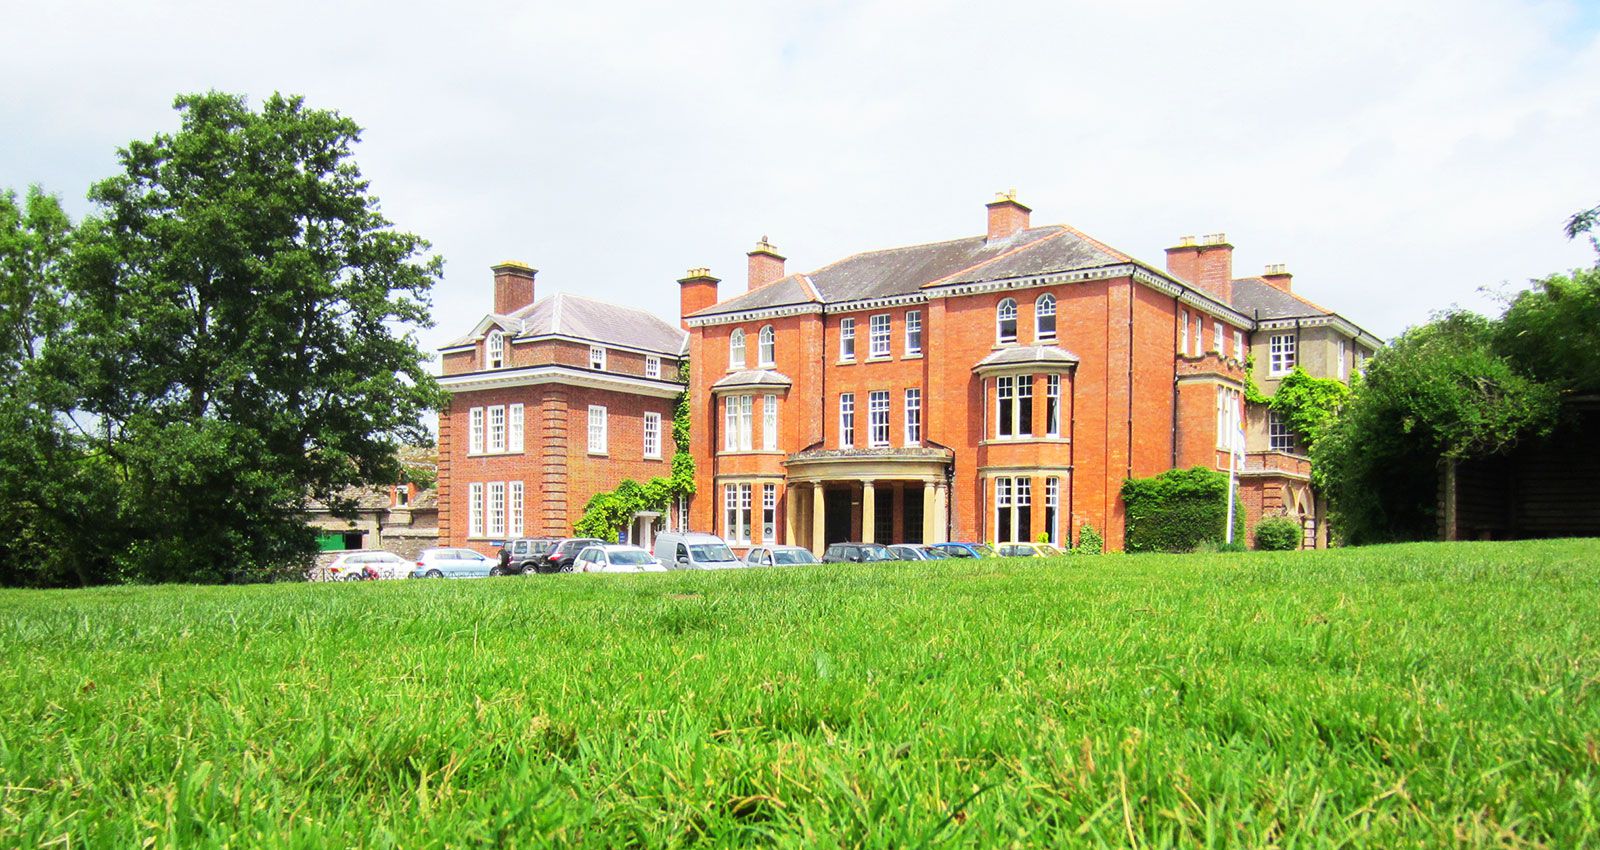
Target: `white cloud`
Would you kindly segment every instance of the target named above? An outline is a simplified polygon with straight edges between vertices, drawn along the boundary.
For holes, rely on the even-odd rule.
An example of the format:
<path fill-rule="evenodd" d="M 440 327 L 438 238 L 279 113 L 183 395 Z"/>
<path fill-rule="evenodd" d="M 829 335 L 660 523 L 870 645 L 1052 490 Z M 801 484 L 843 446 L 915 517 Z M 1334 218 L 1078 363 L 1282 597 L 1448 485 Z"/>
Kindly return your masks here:
<path fill-rule="evenodd" d="M 9 11 L 0 44 L 0 185 L 38 182 L 76 202 L 89 182 L 113 172 L 115 147 L 175 126 L 169 102 L 180 91 L 296 92 L 353 116 L 368 129 L 357 155 L 392 219 L 432 240 L 449 261 L 429 345 L 457 335 L 488 308 L 490 263 L 516 257 L 541 268 L 540 289 L 580 291 L 676 314 L 676 280 L 687 266 L 710 265 L 731 293 L 743 288 L 744 250 L 767 233 L 798 269 L 814 268 L 853 251 L 977 233 L 993 190 L 1016 186 L 1042 221 L 1065 221 L 1149 261 L 1181 234 L 1227 230 L 1237 246 L 1236 270 L 1248 274 L 1268 262 L 1289 262 L 1300 291 L 1386 336 L 1451 303 L 1484 307 L 1477 289 L 1592 262 L 1589 246 L 1562 237 L 1563 218 L 1600 200 L 1597 20 L 1574 3 L 1430 2 L 1413 3 L 1018 3 L 979 6 L 951 2 L 584 4 L 37 4 Z"/>

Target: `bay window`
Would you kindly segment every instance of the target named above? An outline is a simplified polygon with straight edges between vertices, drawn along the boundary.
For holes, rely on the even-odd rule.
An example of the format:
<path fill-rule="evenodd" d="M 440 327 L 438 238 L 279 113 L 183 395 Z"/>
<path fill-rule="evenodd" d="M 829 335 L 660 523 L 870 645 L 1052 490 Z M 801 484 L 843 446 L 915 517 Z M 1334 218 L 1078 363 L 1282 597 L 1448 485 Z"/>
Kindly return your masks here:
<path fill-rule="evenodd" d="M 996 477 L 995 482 L 995 543 L 1026 542 L 1031 539 L 1031 479 L 1026 477 Z"/>

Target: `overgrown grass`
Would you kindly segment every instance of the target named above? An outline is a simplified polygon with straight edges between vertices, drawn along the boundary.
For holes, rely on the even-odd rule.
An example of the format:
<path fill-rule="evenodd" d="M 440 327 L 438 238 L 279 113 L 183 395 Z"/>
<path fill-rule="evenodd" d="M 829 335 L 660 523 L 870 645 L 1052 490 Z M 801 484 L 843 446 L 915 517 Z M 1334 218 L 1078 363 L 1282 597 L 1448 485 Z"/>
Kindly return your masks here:
<path fill-rule="evenodd" d="M 1599 842 L 1597 736 L 1600 732 L 1600 541 L 1416 545 L 1317 553 L 1081 558 L 1050 562 L 962 562 L 637 576 L 573 575 L 488 580 L 210 588 L 176 587 L 0 593 L 0 845 L 179 846 L 761 845 L 1464 846 L 1582 846 Z"/>

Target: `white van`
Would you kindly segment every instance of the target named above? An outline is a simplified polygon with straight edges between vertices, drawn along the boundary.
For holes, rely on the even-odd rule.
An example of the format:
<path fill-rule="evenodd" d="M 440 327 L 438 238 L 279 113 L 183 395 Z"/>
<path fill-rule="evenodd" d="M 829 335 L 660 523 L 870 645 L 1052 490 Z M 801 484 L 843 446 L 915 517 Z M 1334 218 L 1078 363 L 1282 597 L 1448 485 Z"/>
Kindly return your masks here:
<path fill-rule="evenodd" d="M 725 541 L 716 535 L 692 532 L 664 532 L 657 535 L 654 542 L 654 556 L 670 569 L 679 570 L 691 569 L 700 570 L 738 568 L 746 565 L 735 557 Z"/>

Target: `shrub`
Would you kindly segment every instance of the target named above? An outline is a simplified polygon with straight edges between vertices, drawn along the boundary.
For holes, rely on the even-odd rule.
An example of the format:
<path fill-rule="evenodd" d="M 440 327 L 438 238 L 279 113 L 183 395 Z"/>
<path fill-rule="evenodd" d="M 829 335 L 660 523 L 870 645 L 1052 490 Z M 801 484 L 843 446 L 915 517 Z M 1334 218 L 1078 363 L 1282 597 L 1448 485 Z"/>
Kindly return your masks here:
<path fill-rule="evenodd" d="M 1091 525 L 1086 523 L 1081 526 L 1078 545 L 1074 550 L 1075 554 L 1092 555 L 1098 555 L 1103 554 L 1104 548 L 1103 536 Z"/>
<path fill-rule="evenodd" d="M 1193 552 L 1206 541 L 1219 546 L 1225 538 L 1228 478 L 1224 473 L 1198 466 L 1188 470 L 1170 470 L 1152 478 L 1125 480 L 1122 491 L 1127 513 L 1124 549 L 1129 552 Z M 1243 511 L 1236 503 L 1234 522 L 1234 538 L 1239 541 L 1245 535 Z"/>
<path fill-rule="evenodd" d="M 1255 531 L 1255 541 L 1257 549 L 1269 551 L 1291 551 L 1300 548 L 1303 534 L 1303 530 L 1300 523 L 1287 516 L 1275 516 L 1262 519 L 1257 525 Z"/>

